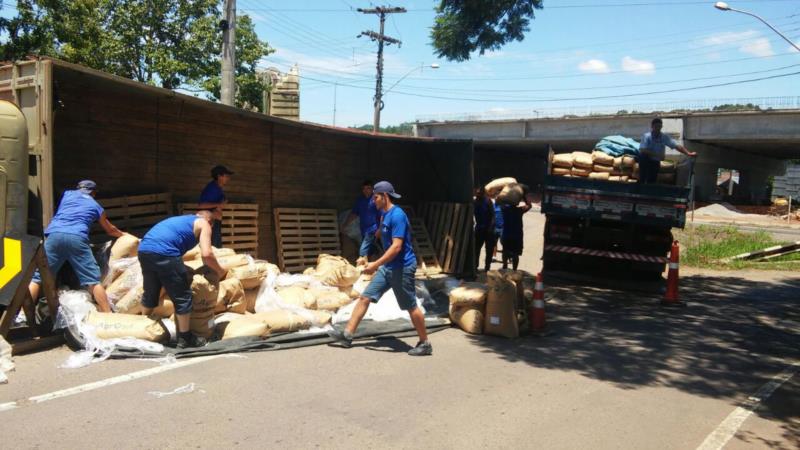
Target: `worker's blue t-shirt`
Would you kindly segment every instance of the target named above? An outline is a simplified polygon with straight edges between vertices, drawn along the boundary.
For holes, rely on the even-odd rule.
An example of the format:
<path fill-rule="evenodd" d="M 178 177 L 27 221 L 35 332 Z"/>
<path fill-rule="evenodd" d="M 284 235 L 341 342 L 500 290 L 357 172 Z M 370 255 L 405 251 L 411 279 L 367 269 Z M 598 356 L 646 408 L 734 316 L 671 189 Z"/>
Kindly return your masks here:
<path fill-rule="evenodd" d="M 138 250 L 139 253 L 149 253 L 163 256 L 180 257 L 197 245 L 197 238 L 194 233 L 194 222 L 199 218 L 194 215 L 184 215 L 169 218 L 160 222 L 150 229 L 141 241 Z"/>
<path fill-rule="evenodd" d="M 492 202 L 487 196 L 482 198 L 476 198 L 474 202 L 474 208 L 475 226 L 476 230 L 486 231 L 491 224 L 493 211 Z"/>
<path fill-rule="evenodd" d="M 359 217 L 360 230 L 363 237 L 368 233 L 373 233 L 377 230 L 380 213 L 375 205 L 374 200 L 371 196 L 368 198 L 361 195 L 356 201 L 352 211 L 353 214 Z"/>
<path fill-rule="evenodd" d="M 77 235 L 88 240 L 90 226 L 102 216 L 104 210 L 95 200 L 92 196 L 79 190 L 69 190 L 64 192 L 59 206 L 57 212 L 46 229 L 45 236 L 55 233 L 63 233 Z"/>
<path fill-rule="evenodd" d="M 381 226 L 381 237 L 385 250 L 390 247 L 394 238 L 403 238 L 403 244 L 401 250 L 392 261 L 385 263 L 387 267 L 393 269 L 400 269 L 416 264 L 416 257 L 413 250 L 410 224 L 406 214 L 399 206 L 392 206 L 383 216 L 383 220 Z"/>
<path fill-rule="evenodd" d="M 651 159 L 660 161 L 665 159 L 665 147 L 676 148 L 678 144 L 672 137 L 662 132 L 656 137 L 652 136 L 652 132 L 648 132 L 643 135 L 640 145 L 640 153 L 645 155 Z"/>
<path fill-rule="evenodd" d="M 201 193 L 198 203 L 223 203 L 226 198 L 223 189 L 219 186 L 215 180 L 213 180 L 207 184 Z"/>
<path fill-rule="evenodd" d="M 500 203 L 494 203 L 495 224 L 494 229 L 496 235 L 501 236 L 504 225 L 504 222 L 502 210 Z"/>
<path fill-rule="evenodd" d="M 503 220 L 502 233 L 502 239 L 517 239 L 521 240 L 523 236 L 523 222 L 522 220 L 523 210 L 515 205 L 504 205 L 501 207 Z"/>

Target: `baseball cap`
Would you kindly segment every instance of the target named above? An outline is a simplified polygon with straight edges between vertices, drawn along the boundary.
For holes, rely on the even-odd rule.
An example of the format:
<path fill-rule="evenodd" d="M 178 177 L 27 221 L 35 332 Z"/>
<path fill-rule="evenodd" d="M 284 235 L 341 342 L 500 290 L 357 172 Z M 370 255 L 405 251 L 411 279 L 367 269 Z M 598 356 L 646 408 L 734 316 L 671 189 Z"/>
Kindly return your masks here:
<path fill-rule="evenodd" d="M 400 194 L 396 193 L 392 184 L 387 181 L 381 181 L 376 183 L 373 188 L 373 192 L 380 194 L 385 193 L 396 199 L 402 198 Z"/>
<path fill-rule="evenodd" d="M 84 193 L 88 194 L 95 191 L 97 188 L 97 186 L 95 182 L 91 180 L 83 180 L 78 183 L 77 188 Z"/>
<path fill-rule="evenodd" d="M 211 169 L 211 174 L 213 178 L 215 178 L 222 175 L 233 175 L 234 173 L 224 166 L 222 165 L 217 165 Z"/>

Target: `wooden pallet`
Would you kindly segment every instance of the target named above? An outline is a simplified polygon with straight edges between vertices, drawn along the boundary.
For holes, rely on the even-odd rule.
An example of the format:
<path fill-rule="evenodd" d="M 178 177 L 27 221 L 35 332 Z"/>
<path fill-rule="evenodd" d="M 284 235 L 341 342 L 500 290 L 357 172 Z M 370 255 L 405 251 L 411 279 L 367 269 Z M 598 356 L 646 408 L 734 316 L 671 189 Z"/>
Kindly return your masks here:
<path fill-rule="evenodd" d="M 223 247 L 232 249 L 239 253 L 245 253 L 256 256 L 258 251 L 259 208 L 258 204 L 245 203 L 226 203 L 223 208 L 222 219 L 222 228 L 221 232 L 222 236 Z M 197 204 L 193 203 L 179 203 L 178 208 L 179 214 L 194 214 L 197 210 Z"/>
<path fill-rule="evenodd" d="M 141 238 L 151 227 L 172 214 L 172 197 L 170 193 L 158 193 L 142 195 L 117 197 L 104 199 L 98 199 L 98 203 L 103 207 L 110 222 L 120 229 Z M 102 228 L 96 224 L 92 230 L 92 236 L 104 235 Z"/>
<path fill-rule="evenodd" d="M 281 208 L 274 208 L 274 214 L 278 259 L 278 264 L 283 272 L 299 272 L 316 265 L 318 255 L 323 253 L 340 256 L 341 252 L 337 211 L 333 209 Z"/>
<path fill-rule="evenodd" d="M 410 222 L 412 230 L 412 245 L 417 258 L 417 275 L 428 275 L 441 273 L 442 269 L 440 265 L 423 220 L 422 218 L 410 217 Z"/>
<path fill-rule="evenodd" d="M 420 204 L 419 211 L 421 216 L 430 235 L 433 248 L 444 273 L 463 274 L 471 273 L 475 270 L 467 263 L 475 258 L 470 252 L 474 253 L 472 232 L 473 228 L 473 205 L 469 203 L 452 203 L 430 202 Z"/>

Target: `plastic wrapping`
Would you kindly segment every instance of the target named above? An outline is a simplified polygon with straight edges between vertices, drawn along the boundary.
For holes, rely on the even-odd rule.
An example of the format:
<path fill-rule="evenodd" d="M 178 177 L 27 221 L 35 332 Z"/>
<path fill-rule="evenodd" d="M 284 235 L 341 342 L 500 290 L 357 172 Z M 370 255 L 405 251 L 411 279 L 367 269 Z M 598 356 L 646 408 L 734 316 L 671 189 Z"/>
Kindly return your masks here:
<path fill-rule="evenodd" d="M 364 317 L 365 320 L 372 320 L 378 322 L 400 319 L 410 320 L 409 314 L 400 308 L 396 298 L 392 289 L 389 289 L 380 299 L 377 303 L 371 305 Z M 332 317 L 331 323 L 335 324 L 347 322 L 350 318 L 357 302 L 354 302 L 342 308 Z M 426 310 L 422 303 L 422 299 L 417 298 L 417 305 L 424 315 Z"/>
<path fill-rule="evenodd" d="M 349 225 L 345 227 L 344 225 L 351 213 L 351 210 L 346 210 L 339 213 L 338 217 L 341 233 L 348 237 L 360 245 L 363 238 L 361 234 L 360 227 L 360 221 L 357 216 Z"/>
<path fill-rule="evenodd" d="M 143 285 L 143 278 L 140 264 L 137 259 L 134 264 L 130 264 L 128 268 L 112 282 L 106 290 L 109 301 L 115 303 L 121 299 L 128 291 L 135 287 Z"/>
<path fill-rule="evenodd" d="M 107 270 L 104 274 L 101 284 L 105 287 L 110 286 L 113 281 L 122 274 L 130 267 L 138 262 L 138 257 L 131 257 L 129 258 L 121 258 L 109 263 L 108 264 Z"/>
<path fill-rule="evenodd" d="M 0 384 L 4 384 L 8 382 L 6 373 L 10 372 L 15 370 L 15 365 L 11 357 L 12 352 L 12 348 L 2 336 L 0 336 Z"/>
<path fill-rule="evenodd" d="M 322 326 L 326 325 L 319 322 L 319 317 L 310 311 L 304 308 L 284 302 L 277 293 L 276 288 L 281 287 L 299 286 L 306 287 L 323 288 L 322 284 L 313 277 L 305 275 L 298 275 L 269 273 L 267 277 L 262 283 L 256 299 L 255 309 L 256 313 L 268 312 L 278 310 L 284 310 L 296 313 L 305 319 L 311 322 L 312 326 Z"/>

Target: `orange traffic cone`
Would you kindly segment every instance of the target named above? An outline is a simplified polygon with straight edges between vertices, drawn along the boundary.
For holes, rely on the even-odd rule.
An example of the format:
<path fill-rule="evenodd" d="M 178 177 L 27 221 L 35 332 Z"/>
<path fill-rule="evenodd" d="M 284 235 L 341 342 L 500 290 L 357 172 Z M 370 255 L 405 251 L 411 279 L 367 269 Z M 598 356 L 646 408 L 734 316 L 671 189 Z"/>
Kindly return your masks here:
<path fill-rule="evenodd" d="M 678 241 L 674 241 L 670 252 L 668 276 L 667 281 L 667 287 L 665 295 L 661 302 L 662 306 L 685 306 L 684 302 L 680 301 L 678 289 L 679 271 L 679 245 Z"/>
<path fill-rule="evenodd" d="M 528 317 L 529 317 L 531 334 L 538 336 L 543 336 L 549 334 L 549 331 L 546 324 L 543 277 L 539 272 L 536 277 L 535 287 L 534 288 L 532 302 L 530 306 Z"/>

